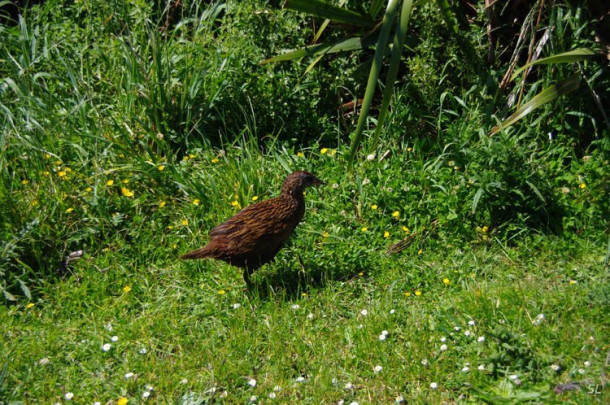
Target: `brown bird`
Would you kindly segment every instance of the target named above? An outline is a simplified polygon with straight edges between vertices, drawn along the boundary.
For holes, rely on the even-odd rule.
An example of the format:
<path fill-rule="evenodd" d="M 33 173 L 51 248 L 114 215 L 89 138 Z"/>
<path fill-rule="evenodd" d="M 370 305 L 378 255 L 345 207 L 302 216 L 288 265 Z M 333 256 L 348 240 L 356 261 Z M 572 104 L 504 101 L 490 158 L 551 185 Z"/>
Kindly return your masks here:
<path fill-rule="evenodd" d="M 325 184 L 311 173 L 304 171 L 298 171 L 289 175 L 282 184 L 281 196 L 250 205 L 225 222 L 211 230 L 209 243 L 202 248 L 181 256 L 181 259 L 188 259 L 211 258 L 222 260 L 234 266 L 244 269 L 243 277 L 246 283 L 250 288 L 250 275 L 259 268 L 273 259 L 301 220 L 305 210 L 304 191 L 307 187 Z"/>

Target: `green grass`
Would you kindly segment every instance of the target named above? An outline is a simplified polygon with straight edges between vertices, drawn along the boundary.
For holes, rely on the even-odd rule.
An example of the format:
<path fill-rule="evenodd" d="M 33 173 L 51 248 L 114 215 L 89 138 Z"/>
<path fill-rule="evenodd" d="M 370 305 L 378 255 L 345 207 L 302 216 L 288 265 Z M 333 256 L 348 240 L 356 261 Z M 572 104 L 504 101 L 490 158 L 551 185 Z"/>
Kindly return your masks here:
<path fill-rule="evenodd" d="M 74 392 L 76 402 L 110 401 L 124 397 L 138 402 L 148 383 L 154 387 L 150 399 L 176 403 L 190 395 L 203 400 L 223 397 L 225 402 L 247 402 L 253 394 L 265 402 L 277 385 L 276 399 L 281 402 L 333 403 L 341 399 L 363 403 L 388 402 L 400 395 L 409 400 L 435 402 L 463 398 L 496 401 L 534 395 L 539 400 L 599 401 L 601 396 L 586 391 L 600 384 L 607 348 L 608 324 L 605 318 L 609 290 L 605 267 L 606 240 L 535 235 L 512 247 L 473 227 L 474 240 L 465 245 L 442 226 L 434 236 L 421 238 L 399 255 L 387 256 L 384 250 L 405 236 L 402 226 L 419 229 L 404 213 L 408 208 L 376 194 L 381 191 L 362 186 L 364 195 L 345 213 L 340 208 L 348 206 L 352 187 L 342 171 L 348 149 L 327 152 L 307 151 L 302 158 L 293 152 L 279 152 L 275 161 L 245 149 L 227 150 L 219 161 L 194 158 L 179 164 L 150 169 L 154 176 L 174 176 L 184 170 L 195 176 L 192 195 L 178 199 L 162 198 L 132 182 L 123 185 L 117 172 L 98 181 L 96 192 L 122 207 L 118 234 L 105 245 L 94 246 L 65 276 L 55 282 L 40 284 L 31 291 L 33 307 L 25 300 L 0 310 L 3 340 L 1 351 L 7 368 L 1 391 L 7 400 L 60 401 L 66 392 Z M 295 167 L 313 168 L 329 185 L 307 193 L 308 211 L 290 244 L 280 254 L 275 262 L 261 269 L 254 277 L 256 288 L 247 295 L 239 270 L 214 261 L 178 262 L 177 255 L 204 243 L 207 230 L 239 208 L 230 203 L 247 204 L 255 195 L 265 198 L 275 195 L 285 171 L 280 163 L 293 159 Z M 584 390 L 556 396 L 551 391 L 559 383 L 581 381 Z M 79 202 L 70 214 L 87 213 L 90 197 L 85 193 Z M 129 186 L 135 195 L 128 198 L 117 189 Z M 382 179 L 397 172 L 371 171 Z M 388 193 L 398 199 L 404 191 L 397 187 Z M 546 318 L 539 326 L 532 323 L 541 312 Z M 508 378 L 515 373 L 521 384 L 517 387 Z M 56 180 L 61 184 L 79 181 L 73 178 Z M 378 340 L 383 330 L 390 332 L 385 341 Z M 108 177 L 116 178 L 116 185 L 106 186 Z M 105 342 L 113 345 L 107 353 L 101 349 Z M 248 378 L 257 380 L 256 388 L 248 386 Z M 562 367 L 557 373 L 549 367 L 554 364 Z M 442 336 L 448 349 L 441 352 Z"/>
<path fill-rule="evenodd" d="M 105 402 L 124 396 L 137 402 L 148 383 L 155 387 L 151 398 L 164 402 L 177 402 L 191 393 L 198 398 L 224 398 L 228 402 L 246 402 L 253 394 L 265 401 L 276 385 L 281 387 L 276 398 L 281 402 L 333 403 L 341 399 L 364 403 L 387 402 L 400 395 L 410 400 L 427 401 L 455 400 L 460 396 L 496 401 L 536 393 L 538 400 L 569 400 L 575 403 L 602 401 L 585 390 L 556 397 L 550 391 L 557 384 L 575 380 L 591 386 L 599 385 L 607 349 L 608 326 L 605 317 L 604 281 L 599 279 L 604 250 L 584 245 L 579 253 L 566 262 L 552 248 L 535 246 L 550 256 L 521 257 L 524 249 L 476 248 L 452 248 L 443 254 L 427 252 L 400 260 L 401 264 L 387 270 L 373 266 L 368 273 L 342 281 L 332 279 L 296 295 L 256 290 L 248 299 L 239 272 L 213 262 L 148 264 L 145 258 L 112 253 L 79 261 L 72 275 L 61 282 L 41 289 L 33 307 L 14 306 L 1 312 L 3 342 L 1 349 L 9 369 L 2 386 L 5 398 L 60 402 L 65 392 L 73 392 L 78 403 Z M 422 274 L 431 282 L 416 296 L 407 274 Z M 508 375 L 517 374 L 522 385 L 509 384 Z M 538 327 L 531 322 L 541 313 L 547 317 Z M 378 339 L 383 330 L 390 332 L 385 342 Z M 447 351 L 441 351 L 441 337 L 446 337 Z M 247 385 L 249 378 L 257 379 L 256 388 Z M 108 352 L 101 351 L 104 343 L 113 344 Z M 434 381 L 440 386 L 435 392 L 428 386 Z M 562 367 L 557 373 L 551 370 L 552 363 Z M 376 365 L 384 367 L 380 373 L 373 372 Z M 127 372 L 137 376 L 126 380 Z"/>
<path fill-rule="evenodd" d="M 351 172 L 346 171 L 350 131 L 355 117 L 337 113 L 337 105 L 364 90 L 356 66 L 367 54 L 325 60 L 308 75 L 301 74 L 310 61 L 272 65 L 257 63 L 286 49 L 303 47 L 315 29 L 303 16 L 272 8 L 265 2 L 216 2 L 206 8 L 184 1 L 180 23 L 160 31 L 162 12 L 151 2 L 77 2 L 61 8 L 57 0 L 31 8 L 16 27 L 0 27 L 0 286 L 4 301 L 0 309 L 0 403 L 65 403 L 70 392 L 74 403 L 115 403 L 122 397 L 133 403 L 246 403 L 255 395 L 260 403 L 383 403 L 401 396 L 408 402 L 537 402 L 608 403 L 603 374 L 607 367 L 609 326 L 608 225 L 610 206 L 609 136 L 585 89 L 529 115 L 522 124 L 488 137 L 496 116 L 488 110 L 495 77 L 481 79 L 468 64 L 449 65 L 464 58 L 457 44 L 444 36 L 444 21 L 431 4 L 415 8 L 412 23 L 421 36 L 404 62 L 410 81 L 399 84 L 378 151 L 368 156 L 359 156 Z M 307 192 L 307 215 L 277 259 L 254 274 L 254 290 L 247 292 L 239 270 L 215 261 L 181 262 L 176 257 L 206 243 L 209 230 L 248 204 L 278 195 L 283 177 L 295 170 L 311 170 L 328 185 Z M 553 7 L 553 21 L 569 21 L 552 32 L 553 53 L 591 45 L 589 25 L 577 6 Z M 608 80 L 595 65 L 582 64 L 582 74 L 602 97 Z M 541 73 L 525 94 L 524 103 L 554 79 L 555 70 Z M 555 394 L 555 386 L 578 381 L 582 390 Z M 62 259 L 81 249 L 84 258 L 63 269 Z M 403 250 L 388 256 L 387 249 L 403 240 Z M 468 34 L 484 39 L 484 25 Z M 370 131 L 366 128 L 364 149 L 370 148 Z M 472 47 L 484 57 L 485 44 Z"/>

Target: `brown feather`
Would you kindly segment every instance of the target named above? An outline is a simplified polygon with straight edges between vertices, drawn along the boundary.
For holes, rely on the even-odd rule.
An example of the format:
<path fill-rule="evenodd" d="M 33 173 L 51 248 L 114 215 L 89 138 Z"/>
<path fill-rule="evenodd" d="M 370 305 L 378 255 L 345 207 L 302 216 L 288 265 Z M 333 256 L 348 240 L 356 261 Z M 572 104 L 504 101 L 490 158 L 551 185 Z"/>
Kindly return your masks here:
<path fill-rule="evenodd" d="M 308 172 L 295 172 L 287 177 L 282 186 L 282 192 L 280 196 L 248 206 L 226 221 L 211 230 L 209 243 L 204 247 L 181 256 L 182 259 L 212 258 L 222 260 L 230 264 L 244 269 L 244 278 L 249 284 L 249 275 L 264 264 L 272 260 L 290 236 L 304 215 L 305 205 L 303 191 L 307 187 L 324 183 Z"/>

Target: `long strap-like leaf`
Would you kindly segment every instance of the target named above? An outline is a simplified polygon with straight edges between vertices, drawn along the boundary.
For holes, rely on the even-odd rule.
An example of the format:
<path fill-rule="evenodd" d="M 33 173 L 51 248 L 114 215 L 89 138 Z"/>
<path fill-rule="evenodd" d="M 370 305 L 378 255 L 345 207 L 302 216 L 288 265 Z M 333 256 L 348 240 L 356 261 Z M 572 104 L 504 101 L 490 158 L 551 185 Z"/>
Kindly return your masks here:
<path fill-rule="evenodd" d="M 494 127 L 490 133 L 490 135 L 494 135 L 502 129 L 511 126 L 536 109 L 556 99 L 562 95 L 566 94 L 578 89 L 580 81 L 580 76 L 573 76 L 543 90 L 528 102 L 524 104 L 513 114 L 505 120 L 498 126 Z"/>
<path fill-rule="evenodd" d="M 287 0 L 284 7 L 303 12 L 334 21 L 342 23 L 346 23 L 366 27 L 371 27 L 375 24 L 372 18 L 368 15 L 362 14 L 337 6 L 325 2 L 320 0 Z"/>
<path fill-rule="evenodd" d="M 587 48 L 582 48 L 547 57 L 539 59 L 527 64 L 514 71 L 513 75 L 511 76 L 511 80 L 513 80 L 524 70 L 531 66 L 536 65 L 543 64 L 547 64 L 570 63 L 592 58 L 599 54 L 594 51 Z"/>
<path fill-rule="evenodd" d="M 386 79 L 382 104 L 378 115 L 377 124 L 370 150 L 372 151 L 376 148 L 383 125 L 386 118 L 394 88 L 394 83 L 396 79 L 399 67 L 409 21 L 413 4 L 413 0 L 404 0 L 401 11 L 399 26 L 396 31 L 394 39 L 391 59 Z"/>
<path fill-rule="evenodd" d="M 379 74 L 382 64 L 383 57 L 386 49 L 389 35 L 394 22 L 394 17 L 400 0 L 390 0 L 387 7 L 384 15 L 375 53 L 372 66 L 369 75 L 366 89 L 356 130 L 353 136 L 351 148 L 347 167 L 351 168 L 357 151 L 362 139 L 363 130 L 367 120 L 369 111 L 374 95 Z"/>

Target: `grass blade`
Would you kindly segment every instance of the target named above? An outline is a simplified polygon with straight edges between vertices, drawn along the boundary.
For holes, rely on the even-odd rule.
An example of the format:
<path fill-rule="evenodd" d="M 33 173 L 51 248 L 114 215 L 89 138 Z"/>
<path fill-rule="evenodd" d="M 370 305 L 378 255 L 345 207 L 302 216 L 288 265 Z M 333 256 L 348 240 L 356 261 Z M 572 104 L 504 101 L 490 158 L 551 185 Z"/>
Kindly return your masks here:
<path fill-rule="evenodd" d="M 516 70 L 511 77 L 511 80 L 514 80 L 520 73 L 526 69 L 531 66 L 542 64 L 549 64 L 570 63 L 593 58 L 599 54 L 594 51 L 587 48 L 580 48 L 567 52 L 539 59 L 529 63 L 523 66 Z"/>
<path fill-rule="evenodd" d="M 370 71 L 358 121 L 356 130 L 353 136 L 348 162 L 348 166 L 351 168 L 358 148 L 361 140 L 365 124 L 368 117 L 368 112 L 372 103 L 380 70 L 388 39 L 398 5 L 399 0 L 390 0 L 387 7 L 384 15 L 380 33 L 374 57 L 372 66 Z"/>
<path fill-rule="evenodd" d="M 368 16 L 337 6 L 325 2 L 320 0 L 287 0 L 284 7 L 303 12 L 334 21 L 336 22 L 352 24 L 357 26 L 370 27 L 374 25 L 374 21 Z"/>
<path fill-rule="evenodd" d="M 394 88 L 394 83 L 396 79 L 397 75 L 409 21 L 413 6 L 413 0 L 404 0 L 401 11 L 400 19 L 398 27 L 396 31 L 393 46 L 391 59 L 385 85 L 382 104 L 379 112 L 377 124 L 370 150 L 374 150 L 376 148 L 383 125 L 386 118 Z"/>
<path fill-rule="evenodd" d="M 572 76 L 572 77 L 553 85 L 543 90 L 528 102 L 520 107 L 517 111 L 505 120 L 499 125 L 494 127 L 490 133 L 490 135 L 494 135 L 502 129 L 511 126 L 530 113 L 543 105 L 556 99 L 561 96 L 576 90 L 579 86 L 580 80 L 580 76 Z"/>

